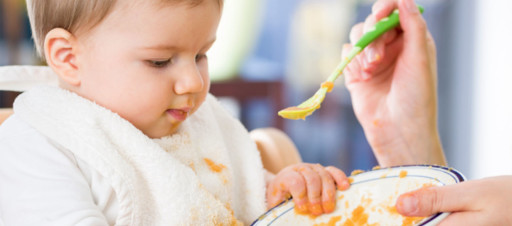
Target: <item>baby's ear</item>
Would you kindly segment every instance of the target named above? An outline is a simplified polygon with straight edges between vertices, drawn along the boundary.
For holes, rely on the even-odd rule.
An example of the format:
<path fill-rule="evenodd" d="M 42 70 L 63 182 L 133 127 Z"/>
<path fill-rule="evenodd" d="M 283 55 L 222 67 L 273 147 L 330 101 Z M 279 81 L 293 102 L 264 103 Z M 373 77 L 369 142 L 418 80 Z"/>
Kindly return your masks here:
<path fill-rule="evenodd" d="M 79 76 L 78 69 L 76 62 L 76 47 L 77 43 L 75 37 L 71 33 L 64 29 L 60 28 L 54 28 L 48 32 L 45 38 L 44 47 L 45 56 L 47 63 L 59 76 L 60 80 L 72 86 L 79 86 L 81 81 Z"/>

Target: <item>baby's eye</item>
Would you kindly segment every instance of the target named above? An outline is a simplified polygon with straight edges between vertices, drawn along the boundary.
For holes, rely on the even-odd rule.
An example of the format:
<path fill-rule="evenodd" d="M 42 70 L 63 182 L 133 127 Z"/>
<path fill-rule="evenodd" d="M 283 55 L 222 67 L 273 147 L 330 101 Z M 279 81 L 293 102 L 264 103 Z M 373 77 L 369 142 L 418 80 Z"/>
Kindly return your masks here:
<path fill-rule="evenodd" d="M 204 59 L 207 59 L 207 55 L 205 54 L 198 54 L 197 56 L 196 54 L 195 60 L 196 58 L 196 62 L 200 61 Z"/>
<path fill-rule="evenodd" d="M 147 60 L 146 62 L 152 67 L 158 68 L 162 68 L 168 65 L 171 61 L 171 59 L 166 59 L 168 60 Z"/>

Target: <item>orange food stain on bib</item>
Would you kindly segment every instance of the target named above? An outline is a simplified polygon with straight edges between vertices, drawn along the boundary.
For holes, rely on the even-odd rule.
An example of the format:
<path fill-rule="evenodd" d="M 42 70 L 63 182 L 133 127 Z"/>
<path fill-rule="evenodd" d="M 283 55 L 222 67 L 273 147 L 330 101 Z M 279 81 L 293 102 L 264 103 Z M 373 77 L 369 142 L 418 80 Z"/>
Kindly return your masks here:
<path fill-rule="evenodd" d="M 206 158 L 204 158 L 204 160 L 210 169 L 211 170 L 218 173 L 222 171 L 222 170 L 227 167 L 226 166 L 222 164 L 217 164 L 210 159 Z"/>

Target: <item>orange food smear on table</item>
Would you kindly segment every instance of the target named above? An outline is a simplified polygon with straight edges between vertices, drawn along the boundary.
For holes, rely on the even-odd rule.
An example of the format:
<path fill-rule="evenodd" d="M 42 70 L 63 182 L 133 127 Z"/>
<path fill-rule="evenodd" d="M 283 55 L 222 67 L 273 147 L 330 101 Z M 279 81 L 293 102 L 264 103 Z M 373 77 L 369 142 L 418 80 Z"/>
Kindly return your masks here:
<path fill-rule="evenodd" d="M 314 226 L 335 226 L 337 222 L 341 220 L 341 216 L 334 216 L 332 217 L 331 217 L 329 221 L 326 223 L 322 223 L 312 225 Z"/>
<path fill-rule="evenodd" d="M 325 81 L 327 82 L 323 82 L 321 85 L 321 88 L 327 88 L 327 92 L 331 92 L 334 86 L 334 83 L 333 82 Z"/>
<path fill-rule="evenodd" d="M 402 178 L 403 178 L 407 176 L 408 172 L 406 170 L 402 170 L 401 172 L 400 170 L 399 177 Z"/>
<path fill-rule="evenodd" d="M 217 164 L 210 159 L 206 158 L 204 158 L 204 160 L 210 169 L 211 170 L 218 173 L 222 171 L 222 170 L 227 167 L 226 166 L 222 164 Z"/>

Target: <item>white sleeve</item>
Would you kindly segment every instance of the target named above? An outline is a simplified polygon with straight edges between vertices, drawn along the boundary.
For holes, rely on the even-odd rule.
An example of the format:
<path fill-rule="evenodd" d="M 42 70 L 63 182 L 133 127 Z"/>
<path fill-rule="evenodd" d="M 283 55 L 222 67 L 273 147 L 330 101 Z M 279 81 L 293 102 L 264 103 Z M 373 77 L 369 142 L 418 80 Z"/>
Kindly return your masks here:
<path fill-rule="evenodd" d="M 60 150 L 53 146 L 42 136 L 34 130 L 14 117 L 10 117 L 0 128 L 0 218 L 6 226 L 14 225 L 18 226 L 31 225 L 109 225 L 107 220 L 95 203 L 90 186 L 78 167 L 73 155 L 69 152 Z"/>

